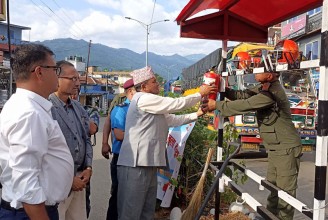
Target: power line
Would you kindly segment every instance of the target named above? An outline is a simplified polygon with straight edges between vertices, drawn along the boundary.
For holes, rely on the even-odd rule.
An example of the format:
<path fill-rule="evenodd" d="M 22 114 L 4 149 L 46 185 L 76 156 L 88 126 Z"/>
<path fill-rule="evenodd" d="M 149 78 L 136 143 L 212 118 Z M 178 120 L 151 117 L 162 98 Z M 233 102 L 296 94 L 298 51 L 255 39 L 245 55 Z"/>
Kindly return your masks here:
<path fill-rule="evenodd" d="M 79 30 L 80 31 L 83 33 L 85 32 L 68 16 L 64 10 L 62 12 L 65 16 L 66 18 L 70 20 L 73 26 L 75 25 Z M 59 9 L 63 8 L 60 6 L 59 5 L 56 0 L 53 0 L 53 1 Z"/>
<path fill-rule="evenodd" d="M 54 21 L 59 25 L 62 26 L 60 23 L 59 24 L 57 20 L 56 20 L 49 14 L 38 5 L 32 0 L 30 0 L 32 3 L 42 11 Z M 75 37 L 75 33 L 74 35 L 70 30 L 68 30 L 75 38 L 79 38 L 76 36 Z"/>
<path fill-rule="evenodd" d="M 155 9 L 156 4 L 156 0 L 154 0 L 154 4 L 153 8 L 152 13 L 150 24 L 153 22 L 153 17 Z M 149 30 L 151 27 L 150 25 Z"/>
<path fill-rule="evenodd" d="M 65 24 L 69 27 L 70 25 L 62 18 L 55 13 L 52 9 L 53 8 L 49 8 L 51 7 L 47 5 L 43 0 L 38 0 L 46 7 L 58 18 Z M 74 36 L 77 38 L 79 37 L 76 36 L 69 30 L 73 35 Z M 74 31 L 75 33 L 79 35 L 75 30 Z"/>
<path fill-rule="evenodd" d="M 151 19 L 150 23 L 152 23 L 153 19 L 154 12 L 156 4 L 156 0 L 154 0 L 154 6 L 153 7 Z"/>

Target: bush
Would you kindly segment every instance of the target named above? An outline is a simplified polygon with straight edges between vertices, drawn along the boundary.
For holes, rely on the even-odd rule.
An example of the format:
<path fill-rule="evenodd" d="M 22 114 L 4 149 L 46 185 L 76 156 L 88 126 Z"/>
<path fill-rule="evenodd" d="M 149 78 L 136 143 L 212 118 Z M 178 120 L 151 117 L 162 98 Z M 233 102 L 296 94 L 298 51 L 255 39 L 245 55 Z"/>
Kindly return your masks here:
<path fill-rule="evenodd" d="M 208 117 L 202 117 L 197 120 L 193 129 L 186 143 L 183 157 L 181 163 L 178 179 L 177 180 L 171 179 L 171 184 L 175 186 L 175 195 L 172 199 L 171 207 L 177 206 L 183 208 L 188 205 L 193 193 L 201 176 L 202 172 L 209 148 L 214 148 L 214 155 L 216 155 L 217 143 L 217 131 L 207 129 L 209 121 Z M 224 151 L 223 160 L 228 156 L 228 150 L 230 155 L 234 149 L 229 149 L 228 142 L 233 142 L 238 138 L 238 134 L 233 125 L 231 124 L 226 124 L 224 131 L 223 144 Z M 228 167 L 224 173 L 235 181 L 243 183 L 248 179 L 246 175 L 242 175 L 232 168 Z M 231 190 L 227 188 L 224 193 L 221 194 L 221 199 L 222 203 L 229 204 L 237 200 L 237 195 Z M 204 188 L 204 195 L 206 195 L 213 182 L 215 175 L 211 172 L 207 172 L 206 180 Z M 194 107 L 179 113 L 180 114 L 185 114 L 197 111 L 198 107 Z M 168 97 L 178 97 L 179 95 L 169 92 Z M 214 200 L 210 201 L 210 206 L 214 206 Z"/>
<path fill-rule="evenodd" d="M 208 121 L 204 118 L 200 118 L 196 123 L 186 143 L 184 154 L 180 168 L 180 174 L 178 180 L 174 185 L 177 187 L 176 196 L 172 201 L 173 205 L 175 199 L 178 204 L 181 204 L 177 206 L 187 206 L 187 205 L 191 198 L 194 190 L 200 178 L 202 172 L 209 148 L 215 149 L 214 154 L 216 156 L 217 142 L 217 131 L 208 130 Z M 229 149 L 228 142 L 234 142 L 238 137 L 238 133 L 232 124 L 227 123 L 224 128 L 223 147 L 223 160 L 227 158 L 235 149 L 233 147 Z M 237 183 L 243 183 L 247 180 L 247 176 L 230 167 L 227 167 L 224 173 Z M 225 192 L 221 194 L 221 203 L 228 204 L 237 200 L 237 196 L 233 191 L 228 188 L 226 188 Z M 215 177 L 213 173 L 208 171 L 204 188 L 204 195 L 206 195 L 213 182 Z M 209 202 L 209 206 L 214 206 L 214 200 Z M 195 111 L 195 109 L 191 109 L 182 113 L 185 113 Z"/>

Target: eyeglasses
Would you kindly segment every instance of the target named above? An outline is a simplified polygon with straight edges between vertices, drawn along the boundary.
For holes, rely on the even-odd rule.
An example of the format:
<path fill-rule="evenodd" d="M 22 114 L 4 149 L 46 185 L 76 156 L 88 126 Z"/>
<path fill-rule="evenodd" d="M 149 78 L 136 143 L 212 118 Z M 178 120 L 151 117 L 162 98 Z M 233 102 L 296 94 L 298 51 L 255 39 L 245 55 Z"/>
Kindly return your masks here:
<path fill-rule="evenodd" d="M 70 80 L 74 82 L 79 81 L 79 77 L 69 77 L 61 76 L 57 78 L 62 78 Z"/>
<path fill-rule="evenodd" d="M 53 71 L 55 71 L 57 76 L 59 76 L 61 72 L 61 67 L 55 66 L 41 66 L 39 67 L 46 68 L 51 68 L 55 70 Z M 35 72 L 35 69 L 31 71 L 31 72 Z"/>

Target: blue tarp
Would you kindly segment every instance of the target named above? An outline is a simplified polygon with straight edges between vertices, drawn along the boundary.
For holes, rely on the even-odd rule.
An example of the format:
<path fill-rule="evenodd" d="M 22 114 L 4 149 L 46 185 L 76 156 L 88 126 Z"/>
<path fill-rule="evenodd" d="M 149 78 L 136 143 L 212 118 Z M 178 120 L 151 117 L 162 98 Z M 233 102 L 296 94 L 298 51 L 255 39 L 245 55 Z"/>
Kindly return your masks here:
<path fill-rule="evenodd" d="M 80 94 L 83 95 L 83 94 L 90 95 L 103 95 L 109 93 L 105 91 L 93 90 L 86 90 L 86 91 L 85 93 L 84 89 L 81 89 L 81 90 Z"/>
<path fill-rule="evenodd" d="M 114 99 L 114 98 L 116 94 L 108 93 L 107 95 L 107 99 L 110 100 Z"/>
<path fill-rule="evenodd" d="M 171 79 L 164 84 L 164 96 L 167 96 L 168 94 L 169 91 L 170 93 L 170 88 L 172 83 L 180 79 L 179 78 L 178 76 L 177 78 L 175 78 Z"/>

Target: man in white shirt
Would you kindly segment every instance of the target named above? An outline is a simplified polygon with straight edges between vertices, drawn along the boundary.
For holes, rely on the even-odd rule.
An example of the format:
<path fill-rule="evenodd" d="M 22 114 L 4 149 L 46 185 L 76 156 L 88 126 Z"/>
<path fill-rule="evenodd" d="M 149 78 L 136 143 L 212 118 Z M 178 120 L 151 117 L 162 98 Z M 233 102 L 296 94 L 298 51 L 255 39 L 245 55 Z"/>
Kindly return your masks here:
<path fill-rule="evenodd" d="M 167 166 L 166 149 L 166 141 L 169 127 L 174 127 L 194 121 L 200 116 L 204 114 L 201 107 L 197 112 L 183 115 L 176 115 L 172 114 L 194 106 L 201 101 L 202 97 L 214 92 L 215 86 L 201 86 L 199 93 L 175 99 L 173 98 L 159 96 L 159 85 L 153 72 L 150 67 L 146 67 L 139 70 L 136 70 L 131 73 L 137 93 L 132 98 L 126 118 L 125 133 L 118 160 L 118 220 L 150 220 L 154 218 L 156 201 L 157 181 L 156 168 Z"/>
<path fill-rule="evenodd" d="M 58 84 L 58 79 L 61 69 L 57 67 L 51 50 L 43 45 L 33 44 L 24 44 L 17 47 L 13 55 L 12 68 L 17 87 L 16 91 L 6 103 L 0 115 L 0 164 L 2 171 L 0 178 L 1 184 L 3 185 L 0 209 L 0 220 L 58 220 L 58 215 L 57 204 L 67 198 L 70 191 L 72 184 L 74 170 L 72 157 L 67 145 L 63 134 L 57 122 L 52 119 L 51 112 L 51 104 L 47 99 L 50 94 L 57 90 Z"/>

